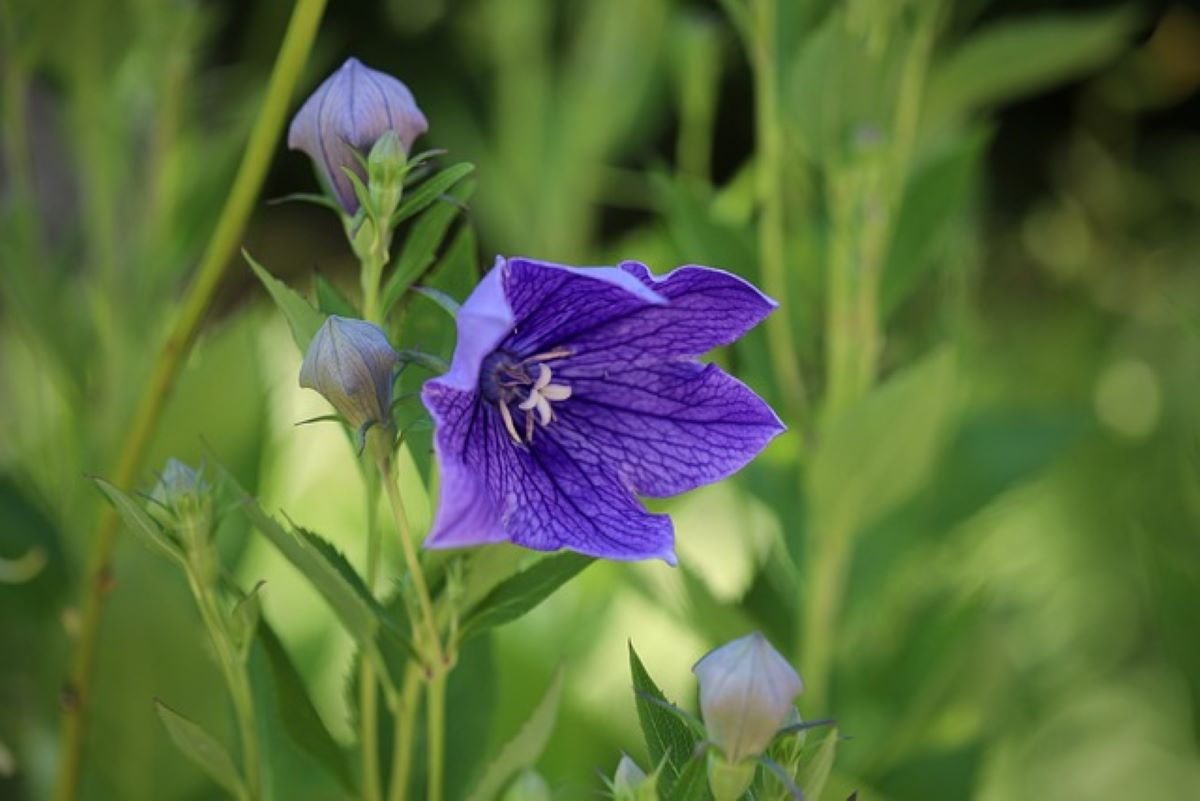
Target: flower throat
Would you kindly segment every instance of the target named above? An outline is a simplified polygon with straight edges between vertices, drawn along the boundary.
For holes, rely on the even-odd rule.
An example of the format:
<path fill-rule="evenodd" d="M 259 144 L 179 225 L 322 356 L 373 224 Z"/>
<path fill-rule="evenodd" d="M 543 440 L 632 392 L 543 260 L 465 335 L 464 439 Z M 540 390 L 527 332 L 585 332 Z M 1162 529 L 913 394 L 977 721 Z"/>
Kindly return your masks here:
<path fill-rule="evenodd" d="M 566 401 L 571 395 L 571 387 L 565 384 L 553 383 L 553 373 L 547 363 L 570 356 L 570 351 L 559 348 L 522 359 L 504 350 L 496 350 L 483 361 L 480 374 L 480 387 L 484 398 L 498 408 L 507 432 L 516 445 L 532 444 L 535 427 L 535 420 L 545 428 L 556 418 L 552 403 Z M 525 412 L 523 431 L 519 432 L 510 403 L 516 403 L 518 411 Z"/>

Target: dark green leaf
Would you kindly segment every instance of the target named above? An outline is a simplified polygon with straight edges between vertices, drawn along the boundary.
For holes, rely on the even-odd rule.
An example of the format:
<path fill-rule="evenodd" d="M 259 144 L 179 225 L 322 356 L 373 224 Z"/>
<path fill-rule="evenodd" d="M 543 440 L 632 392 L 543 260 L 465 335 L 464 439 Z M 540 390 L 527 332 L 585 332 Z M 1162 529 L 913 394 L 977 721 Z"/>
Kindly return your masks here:
<path fill-rule="evenodd" d="M 695 755 L 686 763 L 669 791 L 662 795 L 665 801 L 709 801 L 712 797 L 708 787 L 706 760 L 703 755 Z"/>
<path fill-rule="evenodd" d="M 357 318 L 359 314 L 352 304 L 341 292 L 338 288 L 322 275 L 316 274 L 314 282 L 318 310 L 325 315 L 334 315 L 352 318 Z"/>
<path fill-rule="evenodd" d="M 629 647 L 630 664 L 637 712 L 652 764 L 663 764 L 659 780 L 660 792 L 667 796 L 682 777 L 693 754 L 697 741 L 687 724 L 663 705 L 670 704 L 648 673 L 630 642 Z"/>
<path fill-rule="evenodd" d="M 474 165 L 469 163 L 459 163 L 445 169 L 426 180 L 404 198 L 391 219 L 394 226 L 422 211 L 475 169 Z"/>
<path fill-rule="evenodd" d="M 172 740 L 185 756 L 204 771 L 213 780 L 235 798 L 240 799 L 247 797 L 242 779 L 229 754 L 223 746 L 196 723 L 175 711 L 157 699 L 155 705 L 158 716 Z"/>
<path fill-rule="evenodd" d="M 572 552 L 563 552 L 546 557 L 502 582 L 463 618 L 460 637 L 464 640 L 473 635 L 493 627 L 513 621 L 533 609 L 562 585 L 592 563 L 595 559 Z"/>
<path fill-rule="evenodd" d="M 314 193 L 293 193 L 279 197 L 268 199 L 267 205 L 279 205 L 290 202 L 303 202 L 325 207 L 341 213 L 341 207 L 332 199 L 326 195 Z"/>
<path fill-rule="evenodd" d="M 303 680 L 277 636 L 265 621 L 259 621 L 257 636 L 267 657 L 273 680 L 277 710 L 286 732 L 303 751 L 313 757 L 351 792 L 355 792 L 354 782 L 346 760 L 346 755 L 328 730 L 312 702 Z"/>
<path fill-rule="evenodd" d="M 325 320 L 325 316 L 311 306 L 301 295 L 273 276 L 250 256 L 244 249 L 243 256 L 262 283 L 288 322 L 294 339 L 302 354 L 306 351 L 310 342 Z"/>

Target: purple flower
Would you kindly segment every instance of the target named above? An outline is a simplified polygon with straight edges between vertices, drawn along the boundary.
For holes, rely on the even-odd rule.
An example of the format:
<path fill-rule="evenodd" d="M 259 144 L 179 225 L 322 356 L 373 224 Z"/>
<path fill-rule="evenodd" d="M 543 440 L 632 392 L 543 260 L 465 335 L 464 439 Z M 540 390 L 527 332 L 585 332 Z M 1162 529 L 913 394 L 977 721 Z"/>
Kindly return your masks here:
<path fill-rule="evenodd" d="M 441 497 L 427 546 L 443 549 L 506 540 L 535 550 L 569 549 L 593 556 L 627 560 L 657 557 L 674 564 L 673 529 L 669 517 L 647 513 L 635 496 L 668 497 L 727 476 L 741 468 L 784 428 L 775 414 L 753 391 L 715 366 L 691 358 L 732 342 L 767 316 L 776 304 L 744 280 L 718 270 L 688 266 L 656 279 L 643 264 L 628 261 L 618 267 L 576 268 L 521 259 L 499 260 L 458 312 L 458 341 L 450 371 L 424 386 L 423 399 L 436 425 L 435 448 L 441 476 Z"/>
<path fill-rule="evenodd" d="M 389 423 L 393 372 L 398 357 L 381 328 L 369 322 L 331 315 L 315 334 L 304 357 L 299 378 L 300 387 L 313 389 L 321 393 L 362 437 L 370 426 Z"/>
<path fill-rule="evenodd" d="M 389 130 L 395 132 L 406 155 L 415 140 L 428 129 L 428 124 L 408 88 L 400 81 L 384 73 L 369 68 L 351 57 L 339 69 L 323 82 L 297 113 L 289 129 L 288 146 L 308 154 L 332 188 L 338 201 L 349 215 L 358 210 L 359 202 L 350 180 L 342 169 L 347 167 L 366 182 L 366 172 L 358 156 L 365 157 L 373 145 Z"/>

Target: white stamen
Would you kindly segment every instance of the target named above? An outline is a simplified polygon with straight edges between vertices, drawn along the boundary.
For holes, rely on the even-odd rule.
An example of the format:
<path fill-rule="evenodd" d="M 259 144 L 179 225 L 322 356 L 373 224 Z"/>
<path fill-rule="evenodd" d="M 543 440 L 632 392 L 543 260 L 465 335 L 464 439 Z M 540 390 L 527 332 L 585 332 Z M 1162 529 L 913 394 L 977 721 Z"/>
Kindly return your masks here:
<path fill-rule="evenodd" d="M 532 443 L 536 419 L 541 426 L 545 427 L 555 420 L 556 416 L 551 403 L 564 401 L 572 396 L 571 387 L 565 384 L 551 384 L 553 377 L 551 369 L 539 360 L 561 358 L 569 355 L 569 351 L 557 350 L 544 353 L 527 360 L 521 364 L 537 363 L 538 370 L 537 375 L 532 384 L 524 384 L 528 389 L 528 393 L 524 400 L 517 404 L 517 408 L 525 413 L 524 440 L 518 434 L 513 416 L 505 401 L 501 401 L 500 408 L 506 429 L 516 444 Z M 502 385 L 514 388 L 521 385 L 522 382 Z"/>
<path fill-rule="evenodd" d="M 522 445 L 522 440 L 515 427 L 513 418 L 506 402 L 501 399 L 499 406 L 501 416 L 507 431 L 515 444 Z"/>

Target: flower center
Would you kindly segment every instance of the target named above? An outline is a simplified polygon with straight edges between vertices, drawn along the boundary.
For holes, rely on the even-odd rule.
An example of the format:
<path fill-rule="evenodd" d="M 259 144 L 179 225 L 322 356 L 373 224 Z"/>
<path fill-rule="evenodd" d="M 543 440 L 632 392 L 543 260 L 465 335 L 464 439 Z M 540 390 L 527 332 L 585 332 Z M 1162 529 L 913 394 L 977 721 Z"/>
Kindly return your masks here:
<path fill-rule="evenodd" d="M 555 349 L 522 360 L 505 351 L 495 351 L 485 359 L 481 369 L 480 386 L 483 396 L 498 408 L 508 434 L 516 445 L 532 443 L 536 421 L 545 428 L 556 418 L 551 403 L 566 401 L 571 395 L 570 385 L 553 382 L 553 373 L 547 363 L 570 356 L 570 352 L 564 349 Z M 515 416 L 509 404 L 515 404 L 518 412 L 525 412 L 523 432 L 518 431 Z"/>

